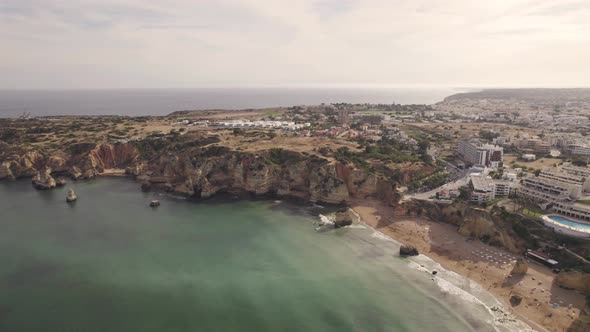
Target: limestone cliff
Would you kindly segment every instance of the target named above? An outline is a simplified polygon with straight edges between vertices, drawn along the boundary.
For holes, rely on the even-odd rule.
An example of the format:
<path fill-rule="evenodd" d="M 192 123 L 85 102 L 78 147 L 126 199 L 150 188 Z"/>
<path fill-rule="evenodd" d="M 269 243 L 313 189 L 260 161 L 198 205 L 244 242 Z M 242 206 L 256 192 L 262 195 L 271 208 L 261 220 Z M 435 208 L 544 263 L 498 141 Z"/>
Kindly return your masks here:
<path fill-rule="evenodd" d="M 110 169 L 125 169 L 126 173 L 134 176 L 143 183 L 143 189 L 154 188 L 192 197 L 206 198 L 219 193 L 250 193 L 256 195 L 266 195 L 287 196 L 311 201 L 338 204 L 346 202 L 353 197 L 374 197 L 389 202 L 395 199 L 395 185 L 383 177 L 349 166 L 315 156 L 279 149 L 255 152 L 241 152 L 218 146 L 177 151 L 164 150 L 148 158 L 142 155 L 134 144 L 105 144 L 79 143 L 73 145 L 58 155 L 47 156 L 37 152 L 27 152 L 20 155 L 16 154 L 5 157 L 0 164 L 0 179 L 10 179 L 32 177 L 38 174 L 55 175 L 66 175 L 74 179 L 90 179 Z"/>
<path fill-rule="evenodd" d="M 139 154 L 137 150 L 133 145 L 127 144 L 103 144 L 98 146 L 88 143 L 83 143 L 72 146 L 68 151 L 63 151 L 58 155 L 46 155 L 40 152 L 30 151 L 21 154 L 15 153 L 4 156 L 0 163 L 0 180 L 5 179 L 10 180 L 18 178 L 30 178 L 36 176 L 41 173 L 60 174 L 66 174 L 76 179 L 82 178 L 87 179 L 92 178 L 109 168 L 124 168 L 128 165 L 135 163 L 139 159 Z"/>
<path fill-rule="evenodd" d="M 193 154 L 161 156 L 149 163 L 143 179 L 155 187 L 190 196 L 206 198 L 218 193 L 249 193 L 257 195 L 267 195 L 288 196 L 316 202 L 318 201 L 336 204 L 346 202 L 352 197 L 362 197 L 371 196 L 386 199 L 392 197 L 395 187 L 383 179 L 371 174 L 314 156 L 307 157 L 295 152 L 285 151 L 279 160 L 275 160 L 269 151 L 263 151 L 256 153 L 244 153 L 228 150 L 216 155 L 202 156 L 203 151 Z"/>
<path fill-rule="evenodd" d="M 564 288 L 569 289 L 574 289 L 582 292 L 590 296 L 590 274 L 585 273 L 576 271 L 562 271 L 557 275 L 556 280 L 557 285 Z"/>
<path fill-rule="evenodd" d="M 414 200 L 405 203 L 397 207 L 397 214 L 402 214 L 416 216 L 425 216 L 432 220 L 449 223 L 458 226 L 458 232 L 463 235 L 468 236 L 475 237 L 487 242 L 492 245 L 503 247 L 514 253 L 520 253 L 526 246 L 525 242 L 516 234 L 508 222 L 488 211 L 484 209 L 478 208 L 461 202 L 450 204 Z"/>

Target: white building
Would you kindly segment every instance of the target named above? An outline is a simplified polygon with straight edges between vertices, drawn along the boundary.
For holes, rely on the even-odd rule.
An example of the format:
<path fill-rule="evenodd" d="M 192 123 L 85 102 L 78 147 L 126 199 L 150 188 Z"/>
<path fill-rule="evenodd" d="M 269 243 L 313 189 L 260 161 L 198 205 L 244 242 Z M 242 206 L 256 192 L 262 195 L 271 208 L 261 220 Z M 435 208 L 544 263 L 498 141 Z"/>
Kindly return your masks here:
<path fill-rule="evenodd" d="M 494 168 L 503 167 L 503 147 L 490 144 L 483 143 L 477 138 L 466 139 L 460 140 L 458 147 L 458 153 L 465 161 L 472 164 Z"/>
<path fill-rule="evenodd" d="M 528 198 L 536 202 L 545 209 L 549 209 L 557 213 L 583 220 L 590 221 L 590 206 L 575 202 L 582 197 L 582 191 L 590 189 L 590 179 L 581 175 L 590 175 L 590 169 L 568 165 L 554 168 L 547 168 L 541 171 L 538 177 L 531 176 L 523 179 L 519 194 Z"/>
<path fill-rule="evenodd" d="M 523 160 L 528 161 L 535 161 L 536 159 L 536 155 L 532 154 L 523 154 L 522 157 Z"/>
<path fill-rule="evenodd" d="M 529 176 L 522 180 L 522 184 L 519 190 L 520 194 L 540 203 L 545 202 L 553 203 L 560 202 L 568 202 L 577 200 L 581 196 L 582 190 L 582 186 L 578 184 L 572 184 L 553 179 L 533 176 Z"/>
<path fill-rule="evenodd" d="M 572 143 L 567 146 L 567 150 L 570 154 L 574 155 L 585 156 L 590 156 L 590 145 L 582 143 Z"/>
<path fill-rule="evenodd" d="M 504 180 L 494 180 L 489 177 L 481 175 L 477 176 L 471 176 L 470 181 L 470 201 L 481 203 L 489 201 L 499 197 L 509 196 L 512 192 L 517 184 L 515 182 Z"/>

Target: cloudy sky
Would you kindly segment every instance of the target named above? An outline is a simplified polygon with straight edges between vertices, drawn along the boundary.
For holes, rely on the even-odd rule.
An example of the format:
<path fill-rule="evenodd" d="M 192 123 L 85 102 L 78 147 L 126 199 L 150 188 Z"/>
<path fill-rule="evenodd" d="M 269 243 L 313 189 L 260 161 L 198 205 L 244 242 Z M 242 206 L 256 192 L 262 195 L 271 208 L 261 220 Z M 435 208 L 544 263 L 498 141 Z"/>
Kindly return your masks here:
<path fill-rule="evenodd" d="M 97 88 L 311 86 L 590 86 L 590 0 L 248 0 L 1 0 L 0 5 L 0 88 Z"/>

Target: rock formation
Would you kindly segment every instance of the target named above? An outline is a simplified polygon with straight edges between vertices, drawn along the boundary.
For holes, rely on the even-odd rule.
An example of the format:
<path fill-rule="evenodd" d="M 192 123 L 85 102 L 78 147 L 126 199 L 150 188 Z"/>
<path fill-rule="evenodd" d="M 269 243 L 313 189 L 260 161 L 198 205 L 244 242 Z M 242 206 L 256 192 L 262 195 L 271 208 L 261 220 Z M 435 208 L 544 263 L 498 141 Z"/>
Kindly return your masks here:
<path fill-rule="evenodd" d="M 409 245 L 402 245 L 399 250 L 400 256 L 415 256 L 419 255 L 418 249 L 413 246 Z"/>
<path fill-rule="evenodd" d="M 348 210 L 344 210 L 346 211 L 340 211 L 336 213 L 334 223 L 334 228 L 339 228 L 351 225 L 353 222 L 353 217 L 350 211 Z"/>
<path fill-rule="evenodd" d="M 510 303 L 514 306 L 515 306 L 519 305 L 522 301 L 523 300 L 522 296 L 515 294 L 510 297 Z"/>
<path fill-rule="evenodd" d="M 522 274 L 526 274 L 528 270 L 528 265 L 526 261 L 521 257 L 519 257 L 516 261 L 516 262 L 511 272 L 511 274 L 516 275 Z"/>
<path fill-rule="evenodd" d="M 560 287 L 568 289 L 574 289 L 582 292 L 590 296 L 590 274 L 585 273 L 572 270 L 570 271 L 561 271 L 557 276 L 555 280 L 556 284 Z"/>
<path fill-rule="evenodd" d="M 50 189 L 56 187 L 56 182 L 54 178 L 49 174 L 51 173 L 50 169 L 46 169 L 37 173 L 32 179 L 32 183 L 35 188 L 39 190 L 45 190 Z"/>
<path fill-rule="evenodd" d="M 74 179 L 90 179 L 102 173 L 107 169 L 124 169 L 126 174 L 132 175 L 142 182 L 142 190 L 152 189 L 169 191 L 177 194 L 199 198 L 207 198 L 219 193 L 285 196 L 315 202 L 338 204 L 349 201 L 353 197 L 372 197 L 391 202 L 395 196 L 395 185 L 384 177 L 319 157 L 286 150 L 274 151 L 245 152 L 233 151 L 226 147 L 214 146 L 207 148 L 190 149 L 176 153 L 162 152 L 149 156 L 149 160 L 144 159 L 137 148 L 132 143 L 110 144 L 77 143 L 70 146 L 62 155 L 46 156 L 36 152 L 27 152 L 20 155 L 9 155 L 0 163 L 0 179 L 10 179 L 35 176 L 39 188 L 51 187 L 54 181 L 52 175 L 66 175 Z"/>
<path fill-rule="evenodd" d="M 61 177 L 55 180 L 56 182 L 56 186 L 59 187 L 65 186 L 67 183 L 65 179 Z"/>
<path fill-rule="evenodd" d="M 68 191 L 66 198 L 66 202 L 73 202 L 77 200 L 77 196 L 74 191 L 74 190 L 70 188 Z"/>
<path fill-rule="evenodd" d="M 420 201 L 412 200 L 396 207 L 396 215 L 423 216 L 435 221 L 449 223 L 458 226 L 458 232 L 465 236 L 474 237 L 493 245 L 505 248 L 509 251 L 515 253 L 519 253 L 526 248 L 526 244 L 514 231 L 510 223 L 484 209 L 477 208 L 461 202 L 459 203 L 448 204 L 426 201 Z"/>

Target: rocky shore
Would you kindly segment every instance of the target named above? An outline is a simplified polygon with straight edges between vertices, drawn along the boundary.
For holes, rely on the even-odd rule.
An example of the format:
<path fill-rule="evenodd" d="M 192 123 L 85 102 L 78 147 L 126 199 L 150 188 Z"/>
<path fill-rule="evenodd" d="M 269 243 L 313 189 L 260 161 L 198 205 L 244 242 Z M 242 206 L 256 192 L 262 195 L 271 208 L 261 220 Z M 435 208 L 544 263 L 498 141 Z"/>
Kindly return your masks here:
<path fill-rule="evenodd" d="M 100 144 L 80 143 L 57 155 L 46 155 L 36 152 L 17 153 L 8 155 L 0 162 L 0 180 L 11 180 L 19 178 L 31 178 L 36 189 L 50 189 L 57 185 L 55 177 L 68 177 L 74 180 L 87 180 L 103 174 L 124 174 L 134 177 L 141 185 L 142 190 L 161 190 L 184 196 L 205 199 L 219 193 L 265 195 L 295 198 L 313 202 L 320 202 L 332 204 L 344 204 L 354 197 L 373 197 L 388 203 L 395 199 L 395 184 L 380 176 L 349 166 L 313 155 L 309 156 L 301 153 L 287 150 L 250 152 L 233 151 L 225 147 L 215 146 L 183 152 L 176 154 L 166 153 L 149 158 L 143 158 L 138 148 L 132 144 Z"/>

